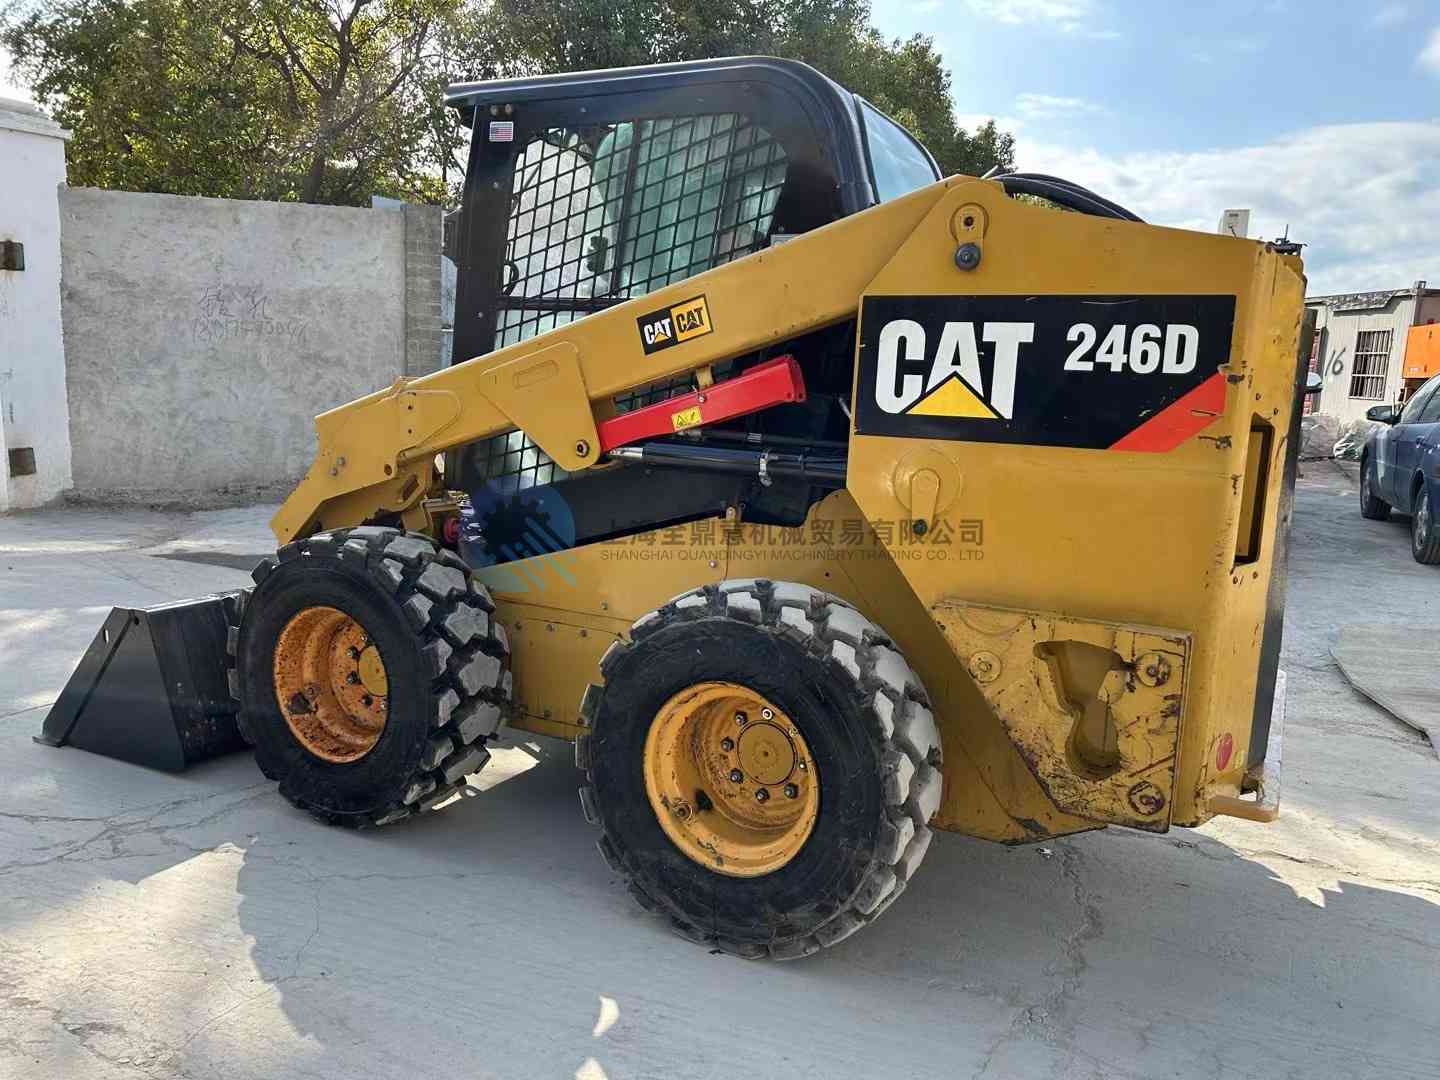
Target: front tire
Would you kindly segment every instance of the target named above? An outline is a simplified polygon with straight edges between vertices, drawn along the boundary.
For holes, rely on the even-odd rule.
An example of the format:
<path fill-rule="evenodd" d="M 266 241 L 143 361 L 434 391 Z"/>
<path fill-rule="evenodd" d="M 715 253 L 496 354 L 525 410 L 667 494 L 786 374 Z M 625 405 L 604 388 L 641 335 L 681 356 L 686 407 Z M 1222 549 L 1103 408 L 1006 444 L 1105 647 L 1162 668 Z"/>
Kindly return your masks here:
<path fill-rule="evenodd" d="M 1436 525 L 1434 510 L 1427 484 L 1422 481 L 1417 496 L 1415 508 L 1411 520 L 1411 539 L 1412 555 L 1417 562 L 1430 565 L 1440 564 L 1440 529 Z"/>
<path fill-rule="evenodd" d="M 587 773 L 581 801 L 588 819 L 601 827 L 600 852 L 642 906 L 663 916 L 679 935 L 742 957 L 795 958 L 834 944 L 871 922 L 905 889 L 932 839 L 927 823 L 941 803 L 940 741 L 924 687 L 883 631 L 842 601 L 801 584 L 732 579 L 684 594 L 633 624 L 630 642 L 616 642 L 602 659 L 603 689 L 593 687 L 581 710 L 593 729 L 577 741 L 577 762 Z M 744 700 L 759 702 L 764 722 L 779 725 L 792 739 L 766 732 L 770 747 L 746 761 L 740 733 L 758 725 L 735 713 L 734 741 L 702 715 L 693 729 L 696 759 L 686 776 L 701 776 L 707 758 L 727 754 L 717 781 L 697 782 L 693 798 L 677 800 L 654 789 L 656 732 L 688 697 L 733 709 Z M 795 812 L 770 821 L 755 810 L 762 786 L 774 804 L 794 800 Z M 686 821 L 710 817 L 696 844 L 683 841 Z M 747 821 L 774 844 L 745 842 Z M 814 819 L 807 821 L 805 802 L 816 793 Z"/>
<path fill-rule="evenodd" d="M 242 729 L 254 746 L 259 768 L 291 803 L 332 824 L 360 827 L 389 824 L 447 801 L 488 758 L 485 741 L 496 732 L 510 699 L 509 646 L 488 593 L 460 559 L 424 537 L 378 526 L 323 533 L 286 546 L 254 570 L 255 585 L 234 638 Z"/>
<path fill-rule="evenodd" d="M 1374 495 L 1373 459 L 1367 457 L 1362 461 L 1360 473 L 1360 511 L 1363 518 L 1374 520 L 1387 520 L 1391 510 L 1390 505 Z"/>

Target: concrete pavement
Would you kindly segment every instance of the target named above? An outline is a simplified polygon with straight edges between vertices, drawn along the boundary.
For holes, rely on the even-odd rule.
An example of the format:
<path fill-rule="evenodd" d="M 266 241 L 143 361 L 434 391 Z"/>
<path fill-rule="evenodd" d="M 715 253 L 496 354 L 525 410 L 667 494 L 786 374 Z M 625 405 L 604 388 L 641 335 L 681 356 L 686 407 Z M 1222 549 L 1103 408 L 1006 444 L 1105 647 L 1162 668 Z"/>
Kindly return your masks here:
<path fill-rule="evenodd" d="M 1393 1078 L 1440 1077 L 1440 764 L 1426 741 L 1347 686 L 1328 655 L 1337 627 L 1347 622 L 1433 621 L 1440 571 L 1411 562 L 1403 524 L 1360 520 L 1352 481 L 1325 463 L 1309 463 L 1298 491 L 1284 665 L 1290 673 L 1283 815 L 1273 827 L 1230 820 L 1158 837 L 1115 829 L 1015 850 L 940 833 L 913 887 L 874 927 L 810 961 L 768 966 L 710 954 L 668 934 L 613 883 L 578 808 L 568 745 L 514 737 L 463 802 L 399 828 L 363 834 L 323 828 L 288 806 L 242 754 L 172 776 L 30 741 L 109 605 L 150 603 L 242 585 L 246 561 L 269 547 L 265 508 L 186 516 L 71 509 L 0 518 L 0 1077 L 33 1078 L 526 1077 L 1016 1077 Z"/>

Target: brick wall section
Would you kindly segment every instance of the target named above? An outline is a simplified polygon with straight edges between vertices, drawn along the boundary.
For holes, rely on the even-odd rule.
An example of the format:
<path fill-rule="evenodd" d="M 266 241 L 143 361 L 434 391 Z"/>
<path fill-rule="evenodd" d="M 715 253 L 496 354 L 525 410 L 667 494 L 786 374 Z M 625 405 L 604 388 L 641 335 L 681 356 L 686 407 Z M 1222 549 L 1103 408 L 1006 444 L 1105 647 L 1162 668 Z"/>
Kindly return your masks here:
<path fill-rule="evenodd" d="M 407 204 L 404 208 L 405 259 L 404 328 L 404 371 L 407 376 L 421 376 L 441 368 L 444 344 L 442 336 L 441 285 L 442 211 L 439 207 Z"/>

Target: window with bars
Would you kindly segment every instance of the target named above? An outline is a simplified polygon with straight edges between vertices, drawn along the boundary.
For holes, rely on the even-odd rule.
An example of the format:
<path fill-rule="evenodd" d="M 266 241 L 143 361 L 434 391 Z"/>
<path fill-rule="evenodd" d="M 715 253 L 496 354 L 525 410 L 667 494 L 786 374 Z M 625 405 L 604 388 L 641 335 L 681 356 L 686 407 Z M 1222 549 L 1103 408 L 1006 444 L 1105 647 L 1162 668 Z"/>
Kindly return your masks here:
<path fill-rule="evenodd" d="M 1352 399 L 1365 399 L 1378 400 L 1383 399 L 1394 330 L 1358 331 L 1352 368 L 1349 395 Z"/>
<path fill-rule="evenodd" d="M 529 142 L 514 160 L 495 348 L 511 345 L 594 312 L 674 283 L 765 247 L 788 169 L 785 151 L 769 132 L 740 114 L 729 113 L 549 129 Z M 565 474 L 520 431 L 477 443 L 469 453 L 475 476 L 511 491 L 560 480 Z M 688 377 L 657 383 L 615 399 L 621 412 L 689 390 Z"/>

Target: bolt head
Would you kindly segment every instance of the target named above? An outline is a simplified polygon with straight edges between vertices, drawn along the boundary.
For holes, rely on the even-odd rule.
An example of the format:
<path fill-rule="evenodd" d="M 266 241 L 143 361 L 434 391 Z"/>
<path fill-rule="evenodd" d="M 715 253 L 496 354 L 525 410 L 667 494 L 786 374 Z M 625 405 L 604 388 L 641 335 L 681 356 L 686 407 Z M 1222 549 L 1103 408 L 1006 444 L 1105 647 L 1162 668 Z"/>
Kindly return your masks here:
<path fill-rule="evenodd" d="M 743 778 L 742 772 L 738 769 L 732 769 L 729 774 L 729 778 L 732 783 L 740 783 Z"/>
<path fill-rule="evenodd" d="M 374 700 L 372 696 L 368 694 L 362 696 L 362 703 L 368 707 L 372 705 Z"/>
<path fill-rule="evenodd" d="M 954 256 L 954 261 L 957 268 L 963 271 L 970 271 L 976 268 L 981 260 L 981 250 L 976 244 L 968 242 L 958 246 Z"/>
<path fill-rule="evenodd" d="M 734 740 L 728 737 L 726 737 L 721 740 L 721 747 L 722 751 L 729 752 L 733 750 L 735 745 Z"/>
<path fill-rule="evenodd" d="M 1140 682 L 1147 686 L 1153 687 L 1162 685 L 1168 681 L 1171 673 L 1171 667 L 1165 656 L 1152 652 L 1139 657 L 1136 661 L 1135 673 Z"/>
<path fill-rule="evenodd" d="M 575 445 L 575 452 L 577 456 L 584 457 L 588 455 L 590 447 L 587 441 L 583 440 L 579 440 Z"/>
<path fill-rule="evenodd" d="M 351 660 L 358 660 L 361 654 L 359 649 L 353 646 L 348 647 L 347 654 Z"/>
<path fill-rule="evenodd" d="M 798 797 L 799 791 L 798 786 L 793 783 L 785 784 L 784 793 L 787 798 L 793 799 Z"/>
<path fill-rule="evenodd" d="M 744 725 L 748 720 L 748 715 L 743 711 L 737 711 L 735 714 L 735 720 L 737 724 Z"/>
<path fill-rule="evenodd" d="M 768 790 L 762 787 L 756 790 L 755 797 L 757 801 L 762 803 L 767 802 L 770 796 Z"/>
<path fill-rule="evenodd" d="M 359 678 L 358 673 L 351 671 L 346 676 L 346 682 L 353 685 L 359 682 Z"/>
<path fill-rule="evenodd" d="M 970 659 L 968 666 L 970 672 L 978 681 L 988 683 L 999 677 L 1001 670 L 1000 658 L 992 652 L 986 651 L 981 651 L 974 654 Z"/>
<path fill-rule="evenodd" d="M 761 710 L 762 719 L 767 720 L 772 720 L 774 716 L 773 712 L 770 708 L 766 707 Z"/>

